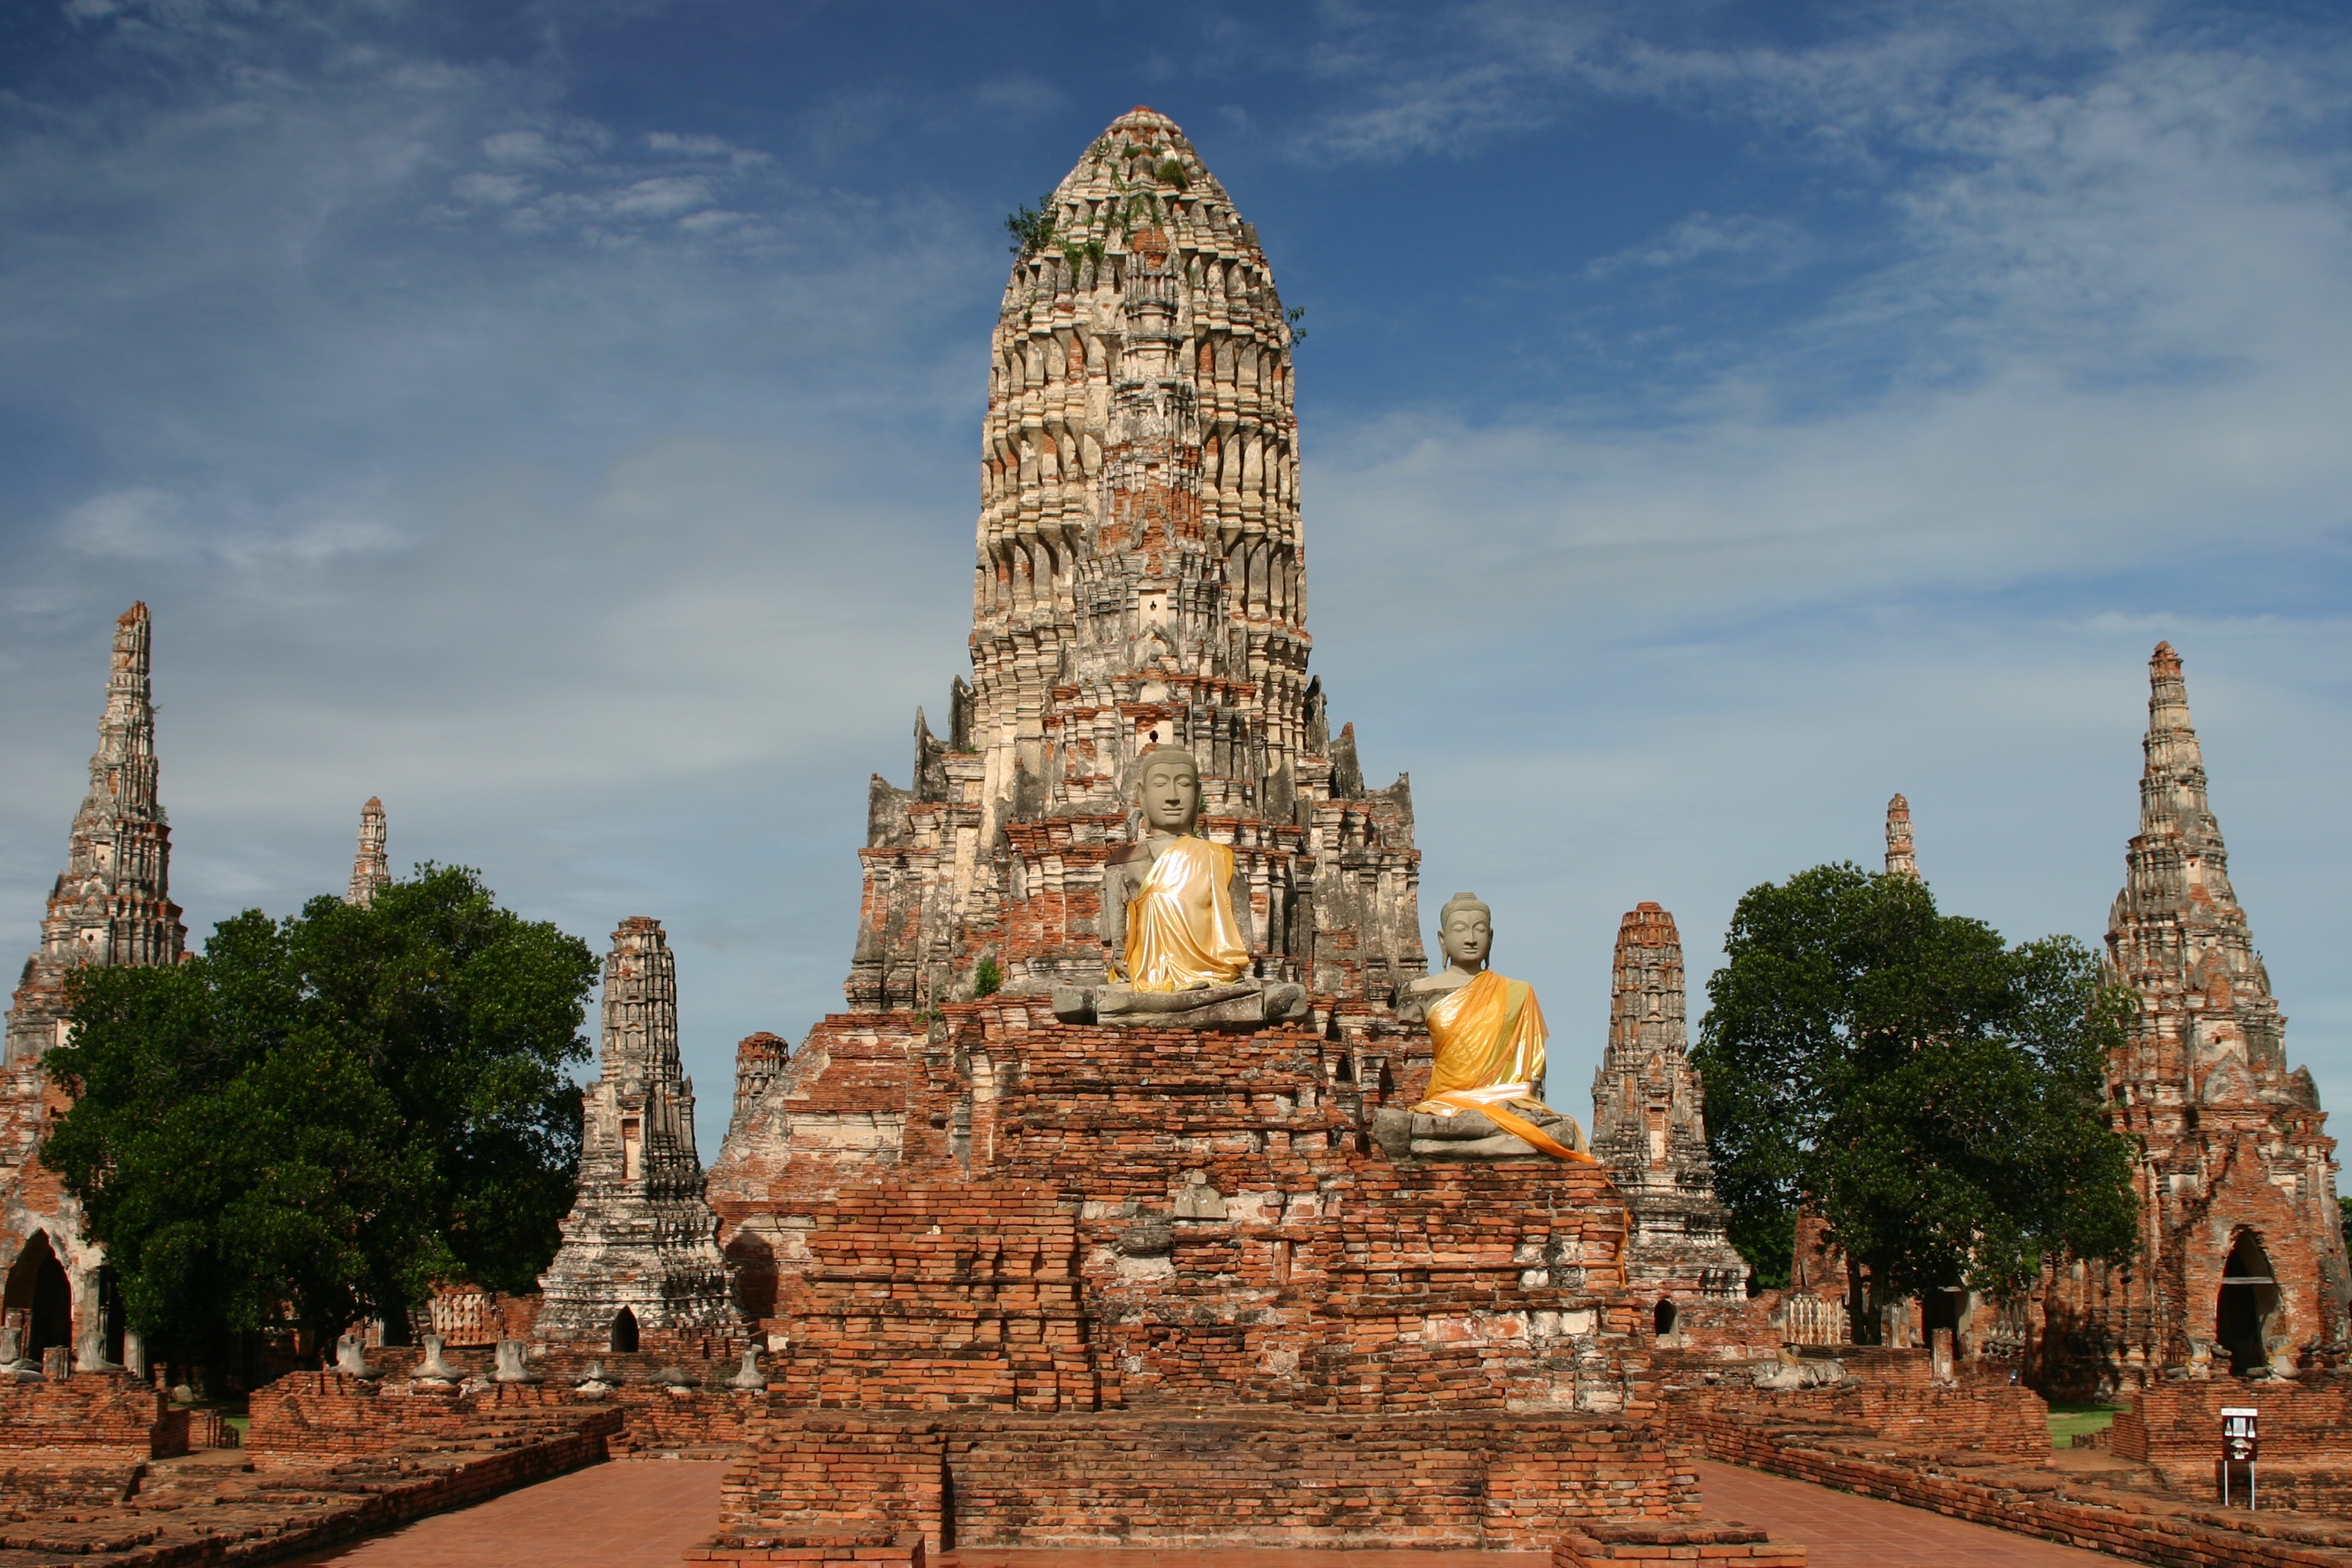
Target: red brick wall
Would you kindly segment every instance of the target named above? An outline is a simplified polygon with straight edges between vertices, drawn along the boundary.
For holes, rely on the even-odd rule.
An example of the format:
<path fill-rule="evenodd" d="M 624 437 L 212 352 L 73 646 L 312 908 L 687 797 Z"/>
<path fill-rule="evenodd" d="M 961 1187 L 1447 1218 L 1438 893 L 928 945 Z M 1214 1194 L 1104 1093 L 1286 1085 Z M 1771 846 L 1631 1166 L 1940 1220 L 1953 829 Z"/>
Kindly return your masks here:
<path fill-rule="evenodd" d="M 2346 1462 L 2347 1429 L 2352 1429 L 2352 1381 L 2335 1375 L 2299 1383 L 2283 1380 L 2168 1382 L 2142 1388 L 2130 1394 L 2130 1408 L 2117 1415 L 2109 1435 L 2109 1449 L 2120 1457 L 2153 1464 L 2179 1484 L 2204 1485 L 2220 1450 L 2221 1410 L 2224 1405 L 2256 1408 L 2263 1461 Z"/>
<path fill-rule="evenodd" d="M 0 1450 L 47 1448 L 110 1450 L 144 1457 L 165 1457 L 187 1451 L 186 1414 L 171 1412 L 164 1394 L 119 1374 L 79 1373 L 64 1381 L 0 1382 Z"/>
<path fill-rule="evenodd" d="M 1832 1425 L 1904 1444 L 2039 1459 L 2050 1451 L 2047 1405 L 2033 1390 L 1999 1381 L 1969 1378 L 1940 1384 L 1932 1379 L 1929 1352 L 1846 1347 L 1838 1359 L 1850 1376 L 1846 1384 L 1789 1390 L 1757 1389 L 1750 1384 L 1751 1368 L 1727 1369 L 1713 1385 L 1694 1383 L 1691 1376 L 1708 1363 L 1688 1354 L 1661 1369 L 1675 1390 L 1664 1396 L 1676 1422 L 1731 1411 L 1763 1420 Z"/>

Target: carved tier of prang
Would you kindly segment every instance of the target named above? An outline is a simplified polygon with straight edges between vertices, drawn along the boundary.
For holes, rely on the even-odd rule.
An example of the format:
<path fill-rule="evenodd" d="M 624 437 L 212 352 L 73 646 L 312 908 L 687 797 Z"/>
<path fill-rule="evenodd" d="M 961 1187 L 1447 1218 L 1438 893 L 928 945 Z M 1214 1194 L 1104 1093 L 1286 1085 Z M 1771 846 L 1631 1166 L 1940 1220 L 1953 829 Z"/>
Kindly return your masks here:
<path fill-rule="evenodd" d="M 730 1529 L 762 1534 L 901 1528 L 968 1545 L 1252 1541 L 1546 1546 L 1570 1516 L 1688 1512 L 1696 1497 L 1657 1426 L 1625 1273 L 1625 1211 L 1601 1166 L 1577 1158 L 1392 1159 L 1368 1136 L 1376 1111 L 1420 1100 L 1431 1077 L 1431 1036 L 1397 1015 L 1399 988 L 1424 974 L 1409 785 L 1366 788 L 1349 729 L 1330 733 L 1322 689 L 1309 675 L 1289 327 L 1259 241 L 1172 121 L 1144 109 L 1115 121 L 1049 199 L 1052 231 L 1014 265 L 992 344 L 969 686 L 956 682 L 944 736 L 918 715 L 912 787 L 875 781 L 849 1004 L 793 1050 L 747 1041 L 732 1129 L 708 1182 L 741 1307 L 768 1342 L 771 1407 L 730 1485 Z M 1195 770 L 1202 865 L 1230 866 L 1243 954 L 1211 1007 L 1104 984 L 1121 963 L 1102 888 L 1131 889 L 1146 836 L 1141 764 L 1157 748 Z"/>

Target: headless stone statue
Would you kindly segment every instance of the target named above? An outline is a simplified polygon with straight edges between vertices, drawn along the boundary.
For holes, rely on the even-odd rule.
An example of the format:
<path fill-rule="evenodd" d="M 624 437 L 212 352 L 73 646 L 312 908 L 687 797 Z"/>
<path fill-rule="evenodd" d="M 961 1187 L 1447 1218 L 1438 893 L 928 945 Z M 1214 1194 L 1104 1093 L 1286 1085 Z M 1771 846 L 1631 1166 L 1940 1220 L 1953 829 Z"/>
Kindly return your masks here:
<path fill-rule="evenodd" d="M 1436 1046 L 1428 1096 L 1409 1109 L 1390 1107 L 1376 1113 L 1372 1135 L 1392 1157 L 1494 1159 L 1540 1155 L 1591 1163 L 1581 1131 L 1572 1119 L 1551 1110 L 1535 1096 L 1535 1084 L 1543 1077 L 1548 1033 L 1532 987 L 1487 968 L 1492 939 L 1491 910 L 1470 893 L 1458 893 L 1441 909 L 1440 946 L 1451 963 L 1445 971 L 1412 982 L 1398 1001 L 1399 1016 L 1425 1023 Z"/>
<path fill-rule="evenodd" d="M 1196 760 L 1181 748 L 1159 747 L 1147 754 L 1139 771 L 1139 794 L 1145 828 L 1139 840 L 1117 851 L 1105 862 L 1101 931 L 1106 950 L 1107 983 L 1097 987 L 1064 987 L 1055 991 L 1055 1012 L 1066 1021 L 1179 1027 L 1255 1027 L 1304 1012 L 1305 988 L 1293 983 L 1265 983 L 1252 976 L 1248 889 L 1231 848 L 1196 835 L 1202 795 Z"/>

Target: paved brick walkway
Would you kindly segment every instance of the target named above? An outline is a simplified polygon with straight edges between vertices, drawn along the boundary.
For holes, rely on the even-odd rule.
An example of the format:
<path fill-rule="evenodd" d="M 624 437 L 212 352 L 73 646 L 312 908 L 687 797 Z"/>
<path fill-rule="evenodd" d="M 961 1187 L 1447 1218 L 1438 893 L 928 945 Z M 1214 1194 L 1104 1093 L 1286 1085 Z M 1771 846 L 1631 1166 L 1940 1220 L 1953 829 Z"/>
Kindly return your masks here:
<path fill-rule="evenodd" d="M 2000 1565 L 2004 1568 L 2086 1568 L 2116 1561 L 2104 1555 L 1963 1521 L 1928 1511 L 1719 1463 L 1701 1461 L 1698 1466 L 1707 1514 L 1767 1529 L 1773 1537 L 1807 1545 L 1812 1568 L 1927 1568 L 1931 1565 Z"/>
<path fill-rule="evenodd" d="M 678 1568 L 685 1550 L 715 1531 L 726 1461 L 644 1461 L 601 1463 L 461 1510 L 429 1518 L 388 1533 L 298 1560 L 298 1565 L 332 1563 L 338 1568 Z"/>

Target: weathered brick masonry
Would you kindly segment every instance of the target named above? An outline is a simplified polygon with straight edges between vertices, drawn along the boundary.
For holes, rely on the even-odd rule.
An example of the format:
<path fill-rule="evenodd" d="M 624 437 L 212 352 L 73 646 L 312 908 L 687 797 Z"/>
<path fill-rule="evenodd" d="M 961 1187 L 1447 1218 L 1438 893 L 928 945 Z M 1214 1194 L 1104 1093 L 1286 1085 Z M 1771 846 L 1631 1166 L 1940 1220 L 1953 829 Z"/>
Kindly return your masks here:
<path fill-rule="evenodd" d="M 2347 1434 L 2352 1434 L 2352 1380 L 2337 1373 L 2303 1382 L 2276 1379 L 2257 1382 L 2168 1382 L 2136 1391 L 2110 1430 L 2108 1447 L 2116 1456 L 2148 1464 L 2186 1495 L 2200 1495 L 2214 1487 L 2221 1409 L 2226 1405 L 2257 1410 L 2261 1451 L 2260 1482 L 2271 1506 L 2352 1514 L 2352 1448 L 2347 1448 Z"/>
<path fill-rule="evenodd" d="M 1183 1547 L 1230 1543 L 1546 1550 L 1572 1520 L 1685 1513 L 1696 1482 L 1685 1460 L 1669 1452 L 1652 1422 L 1619 1417 L 1374 1416 L 1343 1423 L 1260 1410 L 1084 1417 L 982 1412 L 944 1416 L 810 1412 L 775 1408 L 755 1427 L 756 1456 L 739 1465 L 727 1481 L 726 1514 L 804 1539 L 829 1530 L 914 1529 L 931 1546 Z"/>
<path fill-rule="evenodd" d="M 120 1374 L 79 1374 L 68 1380 L 0 1384 L 0 1565 L 49 1563 L 63 1556 L 111 1568 L 193 1568 L 208 1563 L 264 1563 L 478 1500 L 604 1458 L 624 1419 L 617 1404 L 554 1396 L 533 1385 L 436 1390 L 395 1378 L 356 1379 L 331 1373 L 297 1373 L 257 1392 L 246 1448 L 187 1454 L 188 1411 L 167 1411 L 161 1395 Z"/>
<path fill-rule="evenodd" d="M 161 1458 L 185 1451 L 188 1445 L 188 1412 L 172 1410 L 163 1394 L 121 1377 L 86 1373 L 61 1380 L 18 1381 L 0 1378 L 0 1452 L 29 1450 L 93 1451 L 132 1458 Z"/>

